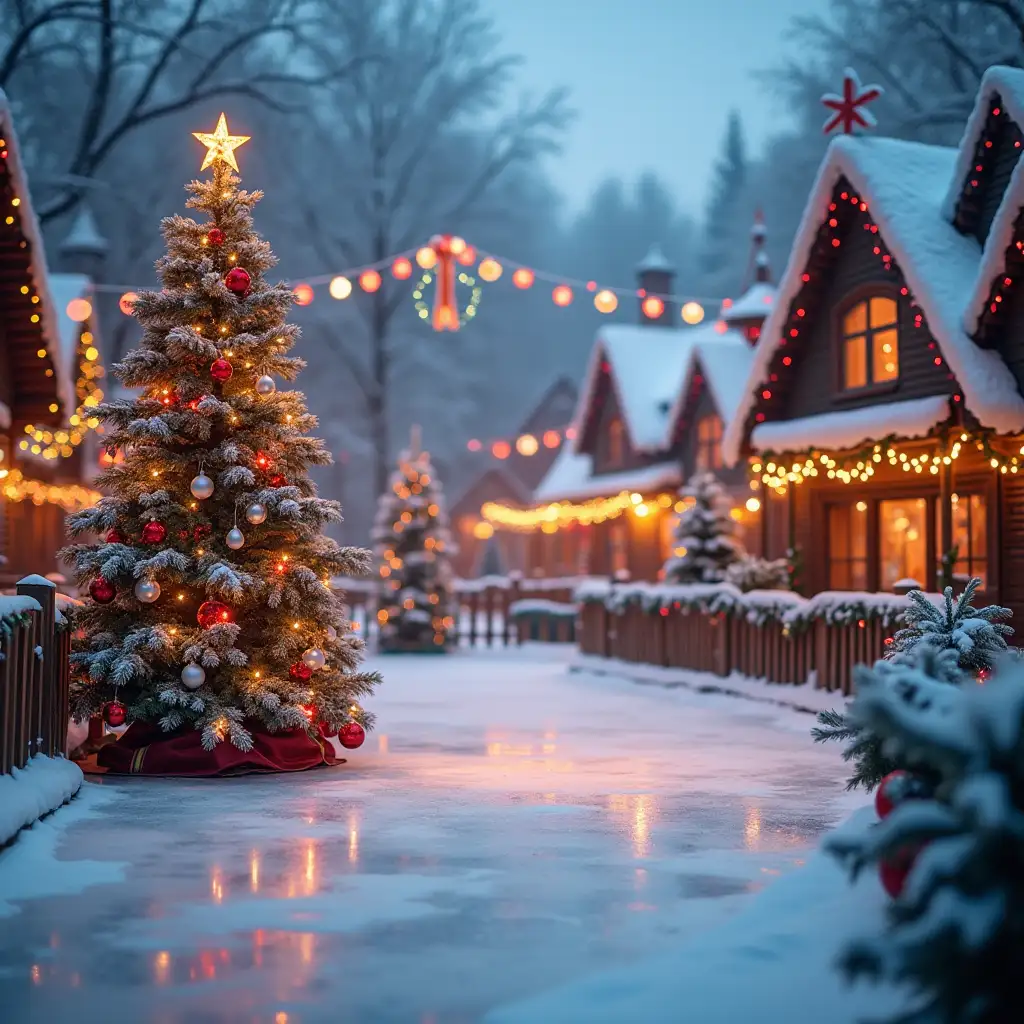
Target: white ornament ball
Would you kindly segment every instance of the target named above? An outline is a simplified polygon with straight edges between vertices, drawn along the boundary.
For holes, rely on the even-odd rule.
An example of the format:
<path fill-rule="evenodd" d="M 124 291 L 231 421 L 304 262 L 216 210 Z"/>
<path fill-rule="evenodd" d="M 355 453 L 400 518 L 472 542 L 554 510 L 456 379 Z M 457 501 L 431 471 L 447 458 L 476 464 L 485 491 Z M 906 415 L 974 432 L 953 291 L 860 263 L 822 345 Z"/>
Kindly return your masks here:
<path fill-rule="evenodd" d="M 326 657 L 323 651 L 316 647 L 312 647 L 304 651 L 302 655 L 302 662 L 309 668 L 315 671 L 323 668 L 326 663 Z"/>
<path fill-rule="evenodd" d="M 264 505 L 255 502 L 253 505 L 249 506 L 246 512 L 246 517 L 249 522 L 255 525 L 261 524 L 267 519 L 268 511 Z"/>
<path fill-rule="evenodd" d="M 256 392 L 262 396 L 267 396 L 276 392 L 276 384 L 272 377 L 268 375 L 263 375 L 256 381 L 255 388 Z"/>
<path fill-rule="evenodd" d="M 134 586 L 134 593 L 136 598 L 143 603 L 154 603 L 160 597 L 161 589 L 158 582 L 149 580 L 141 580 Z"/>
<path fill-rule="evenodd" d="M 326 628 L 326 634 L 328 639 L 332 642 L 336 641 L 338 636 L 336 628 L 329 624 Z"/>
<path fill-rule="evenodd" d="M 194 663 L 190 663 L 183 668 L 181 674 L 181 680 L 183 685 L 190 690 L 194 690 L 202 686 L 206 679 L 206 673 L 202 666 Z"/>
<path fill-rule="evenodd" d="M 205 473 L 201 472 L 191 481 L 190 488 L 191 492 L 197 499 L 208 499 L 214 492 L 214 482 Z"/>
<path fill-rule="evenodd" d="M 243 547 L 245 540 L 244 536 L 238 528 L 234 527 L 226 534 L 226 543 L 229 548 L 233 550 L 237 550 Z"/>

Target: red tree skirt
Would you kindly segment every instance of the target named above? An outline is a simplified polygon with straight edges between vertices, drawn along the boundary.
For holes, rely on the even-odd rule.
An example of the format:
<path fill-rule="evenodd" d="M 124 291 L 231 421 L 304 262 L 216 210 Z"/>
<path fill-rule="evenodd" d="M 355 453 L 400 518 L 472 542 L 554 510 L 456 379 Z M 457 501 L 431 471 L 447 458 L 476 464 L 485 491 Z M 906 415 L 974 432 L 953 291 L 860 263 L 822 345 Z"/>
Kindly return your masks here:
<path fill-rule="evenodd" d="M 301 728 L 271 734 L 250 722 L 245 724 L 252 734 L 253 748 L 247 752 L 240 751 L 227 739 L 208 752 L 201 744 L 201 731 L 190 728 L 167 734 L 153 723 L 133 722 L 116 742 L 107 744 L 98 751 L 96 763 L 99 770 L 114 774 L 186 777 L 211 777 L 273 772 L 292 772 L 341 763 L 329 742 L 312 738 Z"/>

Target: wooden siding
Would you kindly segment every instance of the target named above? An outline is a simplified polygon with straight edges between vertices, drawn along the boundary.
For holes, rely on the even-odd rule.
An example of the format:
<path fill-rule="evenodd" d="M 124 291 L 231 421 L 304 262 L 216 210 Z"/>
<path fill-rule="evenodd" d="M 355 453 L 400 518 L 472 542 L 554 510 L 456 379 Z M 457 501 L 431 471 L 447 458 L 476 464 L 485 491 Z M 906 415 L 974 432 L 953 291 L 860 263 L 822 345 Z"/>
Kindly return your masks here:
<path fill-rule="evenodd" d="M 688 408 L 683 411 L 684 424 L 680 433 L 680 458 L 684 481 L 688 480 L 694 473 L 698 472 L 697 461 L 698 438 L 697 423 L 707 415 L 716 415 L 725 421 L 707 385 L 702 383 L 699 387 L 697 398 L 687 403 Z M 735 467 L 723 466 L 713 471 L 721 483 L 731 490 L 747 488 L 747 465 L 740 461 Z"/>
<path fill-rule="evenodd" d="M 1019 390 L 1024 391 L 1024 291 L 1018 283 L 1007 290 L 997 287 L 1007 275 L 1019 283 L 1024 270 L 1024 253 L 1017 249 L 1012 240 L 1006 251 L 1005 270 L 999 274 L 995 283 L 998 292 L 1003 294 L 1002 302 L 995 303 L 991 295 L 981 319 L 976 339 L 983 347 L 995 348 L 1001 355 L 1014 376 Z M 1024 212 L 1017 217 L 1013 239 L 1020 238 L 1024 229 Z"/>

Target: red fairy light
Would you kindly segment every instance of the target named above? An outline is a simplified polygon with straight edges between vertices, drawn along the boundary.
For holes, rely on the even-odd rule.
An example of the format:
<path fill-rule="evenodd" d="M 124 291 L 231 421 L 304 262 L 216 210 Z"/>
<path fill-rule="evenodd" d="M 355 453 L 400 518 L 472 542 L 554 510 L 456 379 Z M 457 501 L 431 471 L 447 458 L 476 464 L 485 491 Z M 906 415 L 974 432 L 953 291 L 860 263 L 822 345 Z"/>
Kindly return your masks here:
<path fill-rule="evenodd" d="M 257 452 L 256 463 L 261 469 L 265 469 L 272 465 L 272 461 L 269 456 L 262 452 Z"/>

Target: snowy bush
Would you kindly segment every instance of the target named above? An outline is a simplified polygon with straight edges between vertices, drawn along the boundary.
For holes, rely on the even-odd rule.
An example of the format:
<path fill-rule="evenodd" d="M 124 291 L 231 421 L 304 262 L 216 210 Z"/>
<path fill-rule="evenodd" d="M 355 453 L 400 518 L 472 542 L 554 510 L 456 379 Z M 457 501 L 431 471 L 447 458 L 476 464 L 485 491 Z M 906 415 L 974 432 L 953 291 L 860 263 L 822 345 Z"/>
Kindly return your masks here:
<path fill-rule="evenodd" d="M 736 525 L 729 513 L 729 508 L 723 489 L 711 473 L 700 473 L 693 477 L 682 496 L 692 499 L 692 505 L 681 513 L 674 536 L 673 554 L 666 561 L 664 567 L 665 581 L 671 583 L 705 583 L 723 581 L 727 567 L 739 559 L 743 553 L 742 547 L 736 537 Z"/>
<path fill-rule="evenodd" d="M 790 567 L 786 559 L 768 560 L 754 556 L 745 556 L 727 567 L 724 578 L 726 582 L 731 583 L 743 592 L 758 590 L 790 590 Z"/>
<path fill-rule="evenodd" d="M 1020 979 L 1024 971 L 1024 665 L 1005 659 L 987 684 L 953 687 L 933 673 L 934 663 L 911 664 L 902 653 L 900 659 L 859 670 L 850 719 L 864 731 L 878 738 L 888 758 L 933 781 L 933 798 L 904 801 L 869 833 L 832 838 L 828 848 L 856 874 L 865 867 L 903 857 L 910 865 L 903 889 L 891 906 L 885 933 L 857 941 L 844 952 L 841 966 L 851 978 L 866 976 L 909 987 L 916 1005 L 894 1021 L 999 1024 L 1020 1018 Z"/>

